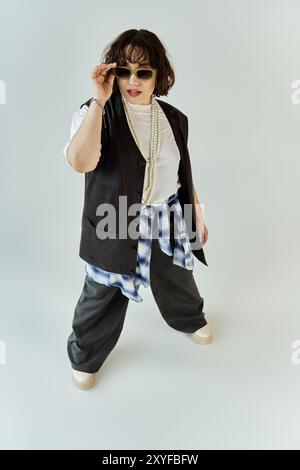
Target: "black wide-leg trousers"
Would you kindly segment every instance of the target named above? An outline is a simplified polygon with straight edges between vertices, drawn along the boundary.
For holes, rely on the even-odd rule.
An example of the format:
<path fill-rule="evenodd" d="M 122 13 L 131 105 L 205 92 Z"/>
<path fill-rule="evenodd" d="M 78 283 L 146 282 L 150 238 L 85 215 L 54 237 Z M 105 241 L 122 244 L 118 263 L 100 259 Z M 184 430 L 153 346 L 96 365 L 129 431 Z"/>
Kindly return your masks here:
<path fill-rule="evenodd" d="M 73 369 L 92 373 L 97 372 L 116 344 L 122 331 L 129 300 L 121 291 L 119 287 L 103 285 L 94 281 L 86 274 L 83 289 L 75 309 L 71 333 L 68 338 L 67 347 L 68 355 Z M 203 310 L 204 301 L 200 294 L 194 279 L 193 271 L 173 264 L 172 258 L 161 251 L 158 239 L 153 238 L 152 243 L 152 248 L 150 266 L 150 286 L 156 303 L 162 316 L 169 326 L 179 331 L 187 333 L 192 333 L 207 324 Z"/>

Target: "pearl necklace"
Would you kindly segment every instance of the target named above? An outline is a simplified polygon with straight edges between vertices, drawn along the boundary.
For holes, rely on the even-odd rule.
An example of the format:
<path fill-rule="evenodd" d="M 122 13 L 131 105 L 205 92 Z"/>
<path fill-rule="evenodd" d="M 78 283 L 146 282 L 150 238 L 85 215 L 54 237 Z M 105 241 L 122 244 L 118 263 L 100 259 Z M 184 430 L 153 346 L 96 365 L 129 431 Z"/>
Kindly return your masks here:
<path fill-rule="evenodd" d="M 130 129 L 132 133 L 136 143 L 140 151 L 144 157 L 148 165 L 148 179 L 147 184 L 144 188 L 144 192 L 148 193 L 142 200 L 142 204 L 148 204 L 154 188 L 155 179 L 156 175 L 156 161 L 158 156 L 160 152 L 161 143 L 160 120 L 160 108 L 156 100 L 152 94 L 151 103 L 151 137 L 150 152 L 148 157 L 144 156 L 132 117 L 131 112 L 126 100 L 123 95 L 121 95 L 124 108 L 128 121 Z"/>

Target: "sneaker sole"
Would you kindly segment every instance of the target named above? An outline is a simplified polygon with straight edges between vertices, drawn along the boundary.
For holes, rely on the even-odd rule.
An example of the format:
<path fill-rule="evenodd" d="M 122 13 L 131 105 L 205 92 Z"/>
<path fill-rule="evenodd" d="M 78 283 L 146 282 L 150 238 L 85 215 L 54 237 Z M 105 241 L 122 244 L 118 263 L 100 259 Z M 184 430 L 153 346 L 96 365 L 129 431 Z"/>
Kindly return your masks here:
<path fill-rule="evenodd" d="M 211 335 L 205 338 L 201 337 L 200 337 L 194 333 L 193 332 L 192 337 L 197 343 L 202 345 L 206 345 L 212 342 L 213 336 Z"/>
<path fill-rule="evenodd" d="M 93 387 L 95 383 L 95 377 L 93 376 L 86 381 L 84 382 L 80 382 L 76 380 L 74 376 L 72 376 L 72 378 L 74 385 L 78 388 L 83 390 L 87 390 Z"/>

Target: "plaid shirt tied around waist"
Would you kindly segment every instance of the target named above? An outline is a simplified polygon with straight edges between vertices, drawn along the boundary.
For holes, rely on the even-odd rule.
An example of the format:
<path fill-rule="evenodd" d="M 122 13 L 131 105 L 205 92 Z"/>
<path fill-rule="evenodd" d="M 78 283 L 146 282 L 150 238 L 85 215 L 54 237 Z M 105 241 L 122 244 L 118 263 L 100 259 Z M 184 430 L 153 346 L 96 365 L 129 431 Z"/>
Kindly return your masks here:
<path fill-rule="evenodd" d="M 194 260 L 182 209 L 176 192 L 170 196 L 167 200 L 160 204 L 141 205 L 139 221 L 139 237 L 137 251 L 136 273 L 132 276 L 105 271 L 88 263 L 85 264 L 85 269 L 88 276 L 93 280 L 99 283 L 109 286 L 115 286 L 119 287 L 124 295 L 137 302 L 143 301 L 138 291 L 141 284 L 147 287 L 150 285 L 150 267 L 152 240 L 155 228 L 155 222 L 158 223 L 158 238 L 160 249 L 166 254 L 173 257 L 173 264 L 191 270 L 194 268 Z M 171 205 L 174 212 L 174 237 L 175 243 L 173 253 L 170 242 L 170 228 L 169 209 Z"/>

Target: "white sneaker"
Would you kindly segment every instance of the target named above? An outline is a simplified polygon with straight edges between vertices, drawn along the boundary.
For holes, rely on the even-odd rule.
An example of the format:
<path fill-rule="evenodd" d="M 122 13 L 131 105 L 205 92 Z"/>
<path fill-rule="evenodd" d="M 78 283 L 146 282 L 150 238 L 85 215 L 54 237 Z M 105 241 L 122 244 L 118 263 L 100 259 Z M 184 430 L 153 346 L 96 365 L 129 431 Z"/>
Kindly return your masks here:
<path fill-rule="evenodd" d="M 192 338 L 197 342 L 203 345 L 209 344 L 212 340 L 212 331 L 210 325 L 207 323 L 205 326 L 199 329 L 195 332 L 192 334 Z"/>
<path fill-rule="evenodd" d="M 93 373 L 88 373 L 72 369 L 72 375 L 73 383 L 79 388 L 85 390 L 89 389 L 93 387 L 95 383 L 95 374 Z"/>

